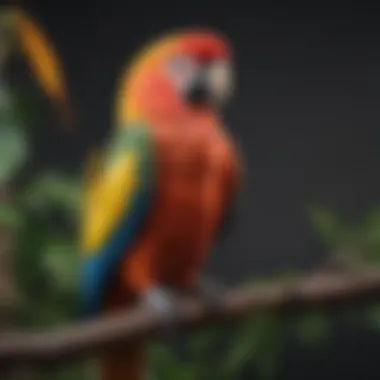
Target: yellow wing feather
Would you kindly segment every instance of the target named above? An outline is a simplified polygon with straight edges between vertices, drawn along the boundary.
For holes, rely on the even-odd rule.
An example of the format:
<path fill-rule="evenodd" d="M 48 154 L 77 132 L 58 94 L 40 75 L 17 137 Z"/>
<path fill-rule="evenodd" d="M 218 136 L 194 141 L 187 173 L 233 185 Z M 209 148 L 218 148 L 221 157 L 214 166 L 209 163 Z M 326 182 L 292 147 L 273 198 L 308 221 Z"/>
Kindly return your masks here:
<path fill-rule="evenodd" d="M 111 166 L 97 174 L 97 175 L 86 191 L 83 207 L 82 236 L 82 251 L 90 254 L 96 252 L 102 244 L 107 239 L 125 214 L 126 207 L 128 209 L 132 201 L 132 197 L 139 185 L 138 164 L 139 166 L 138 152 L 132 150 L 121 156 Z"/>
<path fill-rule="evenodd" d="M 16 33 L 21 51 L 26 57 L 30 66 L 40 85 L 57 108 L 64 120 L 71 125 L 74 121 L 72 110 L 69 106 L 68 93 L 61 60 L 53 45 L 40 25 L 27 13 L 18 7 L 14 7 L 12 14 Z"/>

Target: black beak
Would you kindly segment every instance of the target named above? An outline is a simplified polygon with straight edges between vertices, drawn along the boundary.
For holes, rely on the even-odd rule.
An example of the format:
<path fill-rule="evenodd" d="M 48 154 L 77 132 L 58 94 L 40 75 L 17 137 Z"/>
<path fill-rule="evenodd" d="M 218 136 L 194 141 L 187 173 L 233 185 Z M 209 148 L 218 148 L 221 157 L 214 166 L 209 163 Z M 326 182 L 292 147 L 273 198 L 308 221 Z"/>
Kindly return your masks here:
<path fill-rule="evenodd" d="M 194 105 L 201 105 L 208 104 L 210 100 L 210 90 L 207 82 L 201 77 L 200 78 L 193 82 L 185 92 L 185 97 L 188 103 Z"/>

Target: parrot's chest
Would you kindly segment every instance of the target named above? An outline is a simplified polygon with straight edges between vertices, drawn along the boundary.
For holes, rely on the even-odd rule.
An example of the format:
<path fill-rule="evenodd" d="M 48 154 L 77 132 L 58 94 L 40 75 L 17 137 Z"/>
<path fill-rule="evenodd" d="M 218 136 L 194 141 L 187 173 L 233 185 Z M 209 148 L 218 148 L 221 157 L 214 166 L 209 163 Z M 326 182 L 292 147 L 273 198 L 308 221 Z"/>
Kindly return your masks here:
<path fill-rule="evenodd" d="M 161 163 L 163 183 L 162 191 L 165 196 L 171 199 L 171 201 L 181 203 L 185 206 L 187 202 L 191 203 L 195 202 L 199 203 L 201 200 L 200 196 L 209 186 L 215 186 L 215 190 L 217 190 L 221 176 L 221 172 L 223 159 L 223 143 L 221 140 L 213 139 L 205 134 L 188 133 L 183 135 L 176 143 L 163 149 Z"/>
<path fill-rule="evenodd" d="M 227 151 L 225 141 L 218 135 L 189 133 L 184 135 L 172 146 L 168 145 L 163 149 L 161 159 L 161 183 L 159 187 L 158 205 L 159 205 L 161 240 L 164 252 L 180 252 L 179 259 L 184 260 L 186 256 L 191 260 L 199 258 L 199 254 L 205 249 L 214 234 L 221 213 L 224 192 L 223 183 L 223 163 L 226 158 Z"/>
<path fill-rule="evenodd" d="M 144 238 L 137 247 L 134 261 L 139 269 L 129 262 L 128 271 L 132 277 L 141 272 L 141 266 L 146 267 L 149 276 L 153 278 L 155 282 L 177 286 L 187 286 L 193 282 L 207 257 L 211 249 L 224 212 L 229 179 L 226 181 L 226 164 L 231 161 L 231 149 L 227 138 L 216 131 L 212 133 L 192 131 L 166 131 L 162 127 L 158 141 L 156 155 L 157 170 L 156 174 L 157 182 L 153 212 Z"/>
<path fill-rule="evenodd" d="M 173 185 L 179 184 L 194 185 L 200 185 L 205 178 L 215 167 L 212 161 L 212 153 L 210 147 L 206 142 L 194 139 L 189 141 L 183 141 L 166 154 L 164 167 L 166 175 Z"/>

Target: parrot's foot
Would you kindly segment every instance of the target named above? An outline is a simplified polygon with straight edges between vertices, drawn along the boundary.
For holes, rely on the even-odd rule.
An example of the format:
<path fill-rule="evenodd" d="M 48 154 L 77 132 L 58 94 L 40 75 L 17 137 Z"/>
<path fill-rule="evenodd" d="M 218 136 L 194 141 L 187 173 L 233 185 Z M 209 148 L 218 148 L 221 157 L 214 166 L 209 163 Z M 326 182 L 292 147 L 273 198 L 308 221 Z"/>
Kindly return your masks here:
<path fill-rule="evenodd" d="M 173 293 L 166 289 L 160 288 L 155 288 L 148 291 L 144 296 L 144 303 L 162 318 L 164 323 L 171 322 L 175 321 L 177 318 L 176 301 L 175 297 Z"/>
<path fill-rule="evenodd" d="M 177 298 L 173 292 L 165 288 L 158 287 L 152 289 L 145 293 L 144 300 L 144 304 L 154 312 L 158 314 L 161 319 L 164 335 L 169 339 L 169 343 L 173 344 L 180 358 L 184 360 L 188 357 L 186 347 L 181 336 L 178 319 L 177 304 Z"/>

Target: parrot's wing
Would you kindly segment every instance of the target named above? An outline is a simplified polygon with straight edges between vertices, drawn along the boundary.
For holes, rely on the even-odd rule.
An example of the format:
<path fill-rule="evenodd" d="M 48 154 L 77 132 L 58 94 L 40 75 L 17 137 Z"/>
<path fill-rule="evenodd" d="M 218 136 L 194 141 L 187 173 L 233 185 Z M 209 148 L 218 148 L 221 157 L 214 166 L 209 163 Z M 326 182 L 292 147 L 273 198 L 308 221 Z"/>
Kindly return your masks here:
<path fill-rule="evenodd" d="M 132 126 L 117 132 L 106 154 L 102 160 L 98 159 L 95 166 L 91 168 L 91 177 L 87 179 L 87 185 L 84 192 L 82 228 L 82 250 L 84 254 L 82 268 L 82 292 L 85 314 L 97 311 L 102 305 L 104 291 L 108 280 L 114 274 L 118 264 L 138 234 L 141 226 L 147 217 L 154 185 L 154 172 L 153 143 L 148 129 L 142 126 L 134 127 Z"/>

